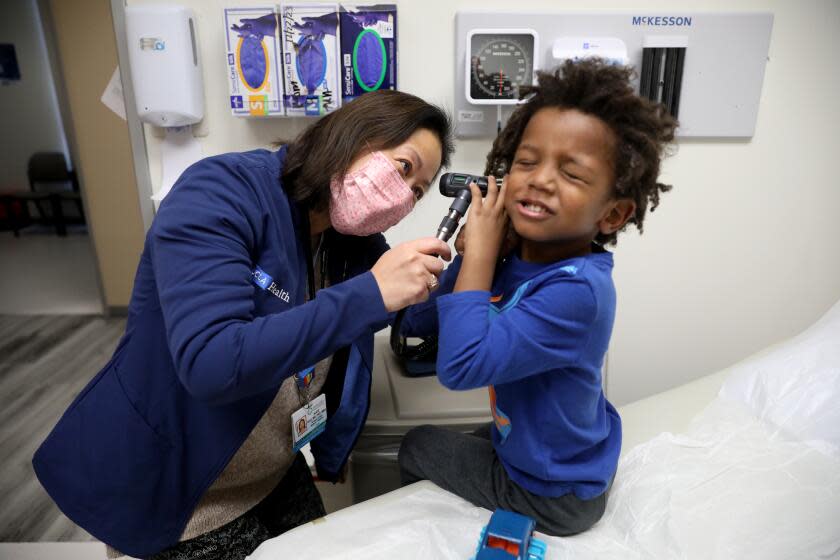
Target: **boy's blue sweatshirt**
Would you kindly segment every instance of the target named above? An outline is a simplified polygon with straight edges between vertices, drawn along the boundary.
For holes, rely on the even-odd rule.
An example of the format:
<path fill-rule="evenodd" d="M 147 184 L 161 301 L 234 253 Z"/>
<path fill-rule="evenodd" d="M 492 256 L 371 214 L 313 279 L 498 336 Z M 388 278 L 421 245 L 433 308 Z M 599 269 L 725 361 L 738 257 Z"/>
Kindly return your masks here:
<path fill-rule="evenodd" d="M 571 493 L 582 499 L 591 499 L 605 492 L 615 473 L 621 445 L 621 420 L 603 394 L 601 370 L 614 322 L 616 296 L 611 274 L 613 263 L 611 252 L 594 252 L 588 255 L 548 264 L 527 263 L 512 255 L 497 270 L 491 291 L 469 291 L 451 294 L 461 264 L 460 257 L 447 270 L 435 298 L 411 309 L 403 323 L 404 332 L 421 336 L 439 331 L 438 376 L 442 384 L 456 391 L 488 386 L 493 419 L 492 441 L 498 456 L 513 481 L 536 495 L 555 497 Z"/>

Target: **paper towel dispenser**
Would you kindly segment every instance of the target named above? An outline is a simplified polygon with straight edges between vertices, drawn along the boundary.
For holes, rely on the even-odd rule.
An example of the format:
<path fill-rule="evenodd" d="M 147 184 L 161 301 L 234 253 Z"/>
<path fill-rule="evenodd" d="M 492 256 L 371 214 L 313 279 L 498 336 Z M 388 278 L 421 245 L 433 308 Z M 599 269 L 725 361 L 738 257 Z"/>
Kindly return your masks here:
<path fill-rule="evenodd" d="M 182 6 L 154 4 L 150 5 L 135 5 L 126 7 L 126 26 L 131 78 L 134 89 L 137 113 L 142 121 L 161 127 L 175 127 L 189 125 L 199 122 L 204 117 L 204 102 L 202 76 L 197 41 L 196 18 L 191 9 Z"/>

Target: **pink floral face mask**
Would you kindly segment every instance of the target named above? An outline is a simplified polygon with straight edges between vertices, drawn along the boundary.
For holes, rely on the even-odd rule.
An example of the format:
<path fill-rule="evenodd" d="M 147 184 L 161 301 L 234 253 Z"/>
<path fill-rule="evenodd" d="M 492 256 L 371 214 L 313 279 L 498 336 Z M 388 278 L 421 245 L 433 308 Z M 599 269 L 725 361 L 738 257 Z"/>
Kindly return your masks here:
<path fill-rule="evenodd" d="M 361 168 L 351 173 L 347 173 L 341 182 L 335 176 L 331 183 L 330 219 L 334 229 L 343 234 L 357 236 L 365 236 L 383 232 L 397 223 L 410 213 L 415 203 L 414 194 L 403 178 L 383 152 L 377 150 Z"/>

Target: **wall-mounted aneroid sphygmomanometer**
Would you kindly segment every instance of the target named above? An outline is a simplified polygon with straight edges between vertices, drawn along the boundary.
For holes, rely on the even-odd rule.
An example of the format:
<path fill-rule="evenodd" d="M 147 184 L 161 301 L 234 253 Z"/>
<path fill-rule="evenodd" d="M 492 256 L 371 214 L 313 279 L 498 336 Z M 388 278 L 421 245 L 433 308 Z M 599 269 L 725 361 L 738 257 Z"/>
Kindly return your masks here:
<path fill-rule="evenodd" d="M 465 58 L 465 72 L 470 78 L 465 81 L 465 95 L 470 103 L 478 105 L 501 105 L 518 104 L 519 87 L 533 83 L 536 68 L 536 56 L 539 51 L 539 40 L 537 32 L 531 29 L 471 29 L 467 35 L 467 47 L 469 56 Z"/>
<path fill-rule="evenodd" d="M 466 97 L 470 103 L 478 105 L 515 105 L 521 102 L 519 95 L 520 88 L 535 83 L 536 72 L 539 68 L 540 50 L 539 34 L 533 29 L 498 28 L 494 29 L 472 29 L 468 31 L 466 41 L 465 73 Z M 627 48 L 621 39 L 610 37 L 560 37 L 554 41 L 551 47 L 551 58 L 556 61 L 594 56 L 599 56 L 615 64 L 627 64 Z"/>
<path fill-rule="evenodd" d="M 636 69 L 639 95 L 664 103 L 681 122 L 677 134 L 682 137 L 751 137 L 754 133 L 773 20 L 772 13 L 643 14 L 627 13 L 606 14 L 565 13 L 481 12 L 456 13 L 455 107 L 456 135 L 461 138 L 493 137 L 520 101 L 520 87 L 534 84 L 538 70 L 551 71 L 565 60 L 597 56 L 616 64 L 631 65 Z"/>

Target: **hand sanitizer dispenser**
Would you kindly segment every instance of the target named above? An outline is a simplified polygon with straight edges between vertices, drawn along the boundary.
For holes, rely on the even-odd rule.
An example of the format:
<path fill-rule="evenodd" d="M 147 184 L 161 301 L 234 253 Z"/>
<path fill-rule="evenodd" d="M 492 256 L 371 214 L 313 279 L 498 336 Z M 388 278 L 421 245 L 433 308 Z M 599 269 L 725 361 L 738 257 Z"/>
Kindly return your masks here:
<path fill-rule="evenodd" d="M 198 123 L 204 116 L 203 86 L 197 41 L 196 18 L 191 9 L 182 6 L 153 4 L 149 5 L 135 5 L 126 7 L 126 24 L 129 59 L 138 115 L 142 121 L 161 127 L 178 127 Z"/>

